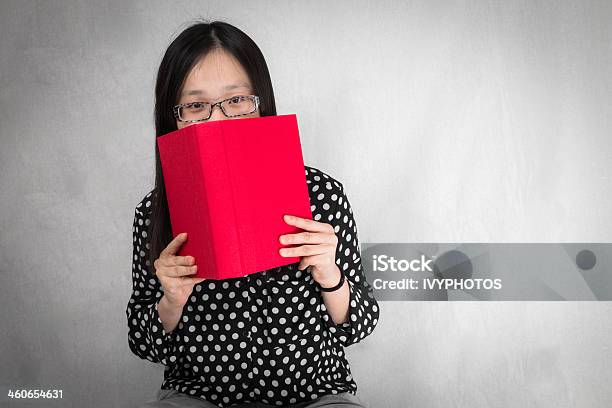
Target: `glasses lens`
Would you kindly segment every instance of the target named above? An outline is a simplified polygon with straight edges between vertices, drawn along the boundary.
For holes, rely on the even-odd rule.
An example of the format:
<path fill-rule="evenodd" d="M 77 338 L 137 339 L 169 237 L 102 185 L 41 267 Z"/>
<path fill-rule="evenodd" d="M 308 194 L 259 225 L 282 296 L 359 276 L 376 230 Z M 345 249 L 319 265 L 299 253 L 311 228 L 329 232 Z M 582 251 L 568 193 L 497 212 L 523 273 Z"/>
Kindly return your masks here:
<path fill-rule="evenodd" d="M 189 105 L 181 107 L 179 112 L 181 120 L 200 120 L 207 119 L 210 115 L 210 104 L 202 103 L 193 103 Z"/>
<path fill-rule="evenodd" d="M 222 106 L 226 114 L 230 116 L 242 115 L 250 113 L 255 110 L 255 103 L 254 98 L 246 96 L 236 96 L 222 103 Z"/>

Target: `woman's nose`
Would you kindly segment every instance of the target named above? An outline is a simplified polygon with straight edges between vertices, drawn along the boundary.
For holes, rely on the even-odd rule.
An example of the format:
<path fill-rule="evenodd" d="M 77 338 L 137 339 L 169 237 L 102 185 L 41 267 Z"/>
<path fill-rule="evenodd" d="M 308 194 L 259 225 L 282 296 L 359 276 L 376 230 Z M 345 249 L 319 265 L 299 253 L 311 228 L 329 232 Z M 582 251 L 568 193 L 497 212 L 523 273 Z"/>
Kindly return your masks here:
<path fill-rule="evenodd" d="M 215 105 L 217 106 L 213 106 L 213 110 L 212 110 L 210 118 L 207 120 L 210 121 L 223 120 L 230 119 L 225 116 L 220 107 L 221 106 Z"/>

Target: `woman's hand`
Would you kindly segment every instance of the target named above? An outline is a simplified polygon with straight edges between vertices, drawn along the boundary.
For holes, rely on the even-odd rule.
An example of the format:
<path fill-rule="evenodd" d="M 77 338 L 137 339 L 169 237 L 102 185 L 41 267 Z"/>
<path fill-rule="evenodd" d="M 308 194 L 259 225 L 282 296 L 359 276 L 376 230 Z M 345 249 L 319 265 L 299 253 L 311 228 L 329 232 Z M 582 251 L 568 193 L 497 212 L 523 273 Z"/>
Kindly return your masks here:
<path fill-rule="evenodd" d="M 193 290 L 194 285 L 201 282 L 206 279 L 202 278 L 187 277 L 197 272 L 197 265 L 195 265 L 195 259 L 191 256 L 179 256 L 175 255 L 183 244 L 187 239 L 187 233 L 181 233 L 176 236 L 160 254 L 160 257 L 154 261 L 155 272 L 162 286 L 168 304 L 173 307 L 182 308 L 186 303 Z"/>
<path fill-rule="evenodd" d="M 282 244 L 306 244 L 300 246 L 289 248 L 281 248 L 279 251 L 281 256 L 302 256 L 298 269 L 302 270 L 311 265 L 311 275 L 316 282 L 323 287 L 333 287 L 340 281 L 340 271 L 335 262 L 336 248 L 338 240 L 336 236 L 332 225 L 309 219 L 288 215 L 284 215 L 285 222 L 289 224 L 305 230 L 304 232 L 280 235 L 279 240 Z"/>

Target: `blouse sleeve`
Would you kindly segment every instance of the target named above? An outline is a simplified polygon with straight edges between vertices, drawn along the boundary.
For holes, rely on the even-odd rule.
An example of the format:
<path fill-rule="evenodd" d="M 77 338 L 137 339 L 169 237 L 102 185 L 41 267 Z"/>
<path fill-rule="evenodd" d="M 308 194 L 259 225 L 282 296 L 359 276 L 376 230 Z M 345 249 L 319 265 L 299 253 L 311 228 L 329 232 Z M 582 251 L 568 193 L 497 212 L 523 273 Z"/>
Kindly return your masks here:
<path fill-rule="evenodd" d="M 158 305 L 163 293 L 160 282 L 155 275 L 149 272 L 150 261 L 148 252 L 149 246 L 149 239 L 146 228 L 150 221 L 144 214 L 150 203 L 149 199 L 151 192 L 136 206 L 133 224 L 133 250 L 132 273 L 132 293 L 126 308 L 126 313 L 128 325 L 128 343 L 131 351 L 140 358 L 168 366 L 172 364 L 176 359 L 177 350 L 175 341 L 172 333 L 166 333 L 158 313 Z"/>
<path fill-rule="evenodd" d="M 367 281 L 364 274 L 360 254 L 356 225 L 351 207 L 343 188 L 342 184 L 338 184 L 340 188 L 337 194 L 332 195 L 332 199 L 336 196 L 337 200 L 334 210 L 331 214 L 333 218 L 329 222 L 333 227 L 338 240 L 336 251 L 336 263 L 348 282 L 350 295 L 349 306 L 349 318 L 347 322 L 335 325 L 323 302 L 322 306 L 323 317 L 332 336 L 345 347 L 357 343 L 373 332 L 378 321 L 379 315 L 379 306 L 373 295 L 373 288 Z"/>

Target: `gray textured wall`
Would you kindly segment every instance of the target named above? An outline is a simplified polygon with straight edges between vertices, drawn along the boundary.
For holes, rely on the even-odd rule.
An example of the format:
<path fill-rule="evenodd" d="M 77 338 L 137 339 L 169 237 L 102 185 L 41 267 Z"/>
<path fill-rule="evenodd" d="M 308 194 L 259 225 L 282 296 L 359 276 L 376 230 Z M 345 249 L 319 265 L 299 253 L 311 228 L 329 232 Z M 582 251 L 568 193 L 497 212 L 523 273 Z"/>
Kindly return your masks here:
<path fill-rule="evenodd" d="M 3 0 L 0 6 L 0 138 L 0 228 L 1 370 L 2 402 L 9 388 L 62 388 L 65 399 L 56 406 L 129 407 L 153 397 L 162 380 L 162 367 L 134 357 L 128 349 L 124 311 L 131 289 L 131 226 L 134 207 L 153 183 L 153 88 L 156 68 L 170 39 L 196 17 L 223 19 L 242 28 L 259 44 L 269 64 L 280 113 L 298 113 L 305 161 L 341 179 L 353 204 L 361 242 L 611 241 L 612 235 L 612 157 L 611 2 L 524 1 L 301 2 L 253 1 L 108 2 Z M 612 407 L 611 303 L 607 302 L 383 303 L 378 327 L 372 336 L 347 350 L 362 397 L 374 407 Z"/>

